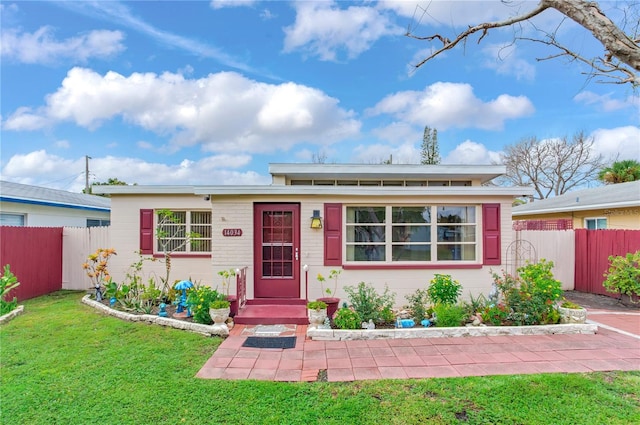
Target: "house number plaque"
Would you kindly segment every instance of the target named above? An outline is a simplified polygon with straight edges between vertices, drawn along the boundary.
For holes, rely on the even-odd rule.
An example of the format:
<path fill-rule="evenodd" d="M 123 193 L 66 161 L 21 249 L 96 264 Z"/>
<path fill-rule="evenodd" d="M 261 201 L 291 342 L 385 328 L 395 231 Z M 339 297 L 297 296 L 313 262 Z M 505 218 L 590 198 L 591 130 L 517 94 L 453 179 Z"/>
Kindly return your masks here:
<path fill-rule="evenodd" d="M 242 229 L 236 228 L 231 228 L 229 229 L 223 229 L 222 231 L 222 235 L 226 237 L 237 237 L 242 236 Z"/>

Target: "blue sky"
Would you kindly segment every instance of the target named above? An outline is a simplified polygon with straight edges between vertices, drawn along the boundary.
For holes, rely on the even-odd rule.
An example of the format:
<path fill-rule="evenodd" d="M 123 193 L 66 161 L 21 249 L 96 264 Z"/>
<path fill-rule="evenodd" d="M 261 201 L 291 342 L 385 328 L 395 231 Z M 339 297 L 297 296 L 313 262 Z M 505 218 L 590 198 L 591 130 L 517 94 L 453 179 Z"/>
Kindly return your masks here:
<path fill-rule="evenodd" d="M 337 163 L 378 163 L 392 156 L 394 163 L 418 163 L 424 126 L 437 129 L 443 163 L 487 164 L 498 160 L 504 147 L 530 137 L 545 139 L 571 137 L 580 130 L 594 138 L 594 152 L 607 158 L 640 159 L 640 99 L 628 85 L 600 84 L 586 76 L 584 66 L 561 59 L 537 61 L 558 52 L 535 43 L 514 42 L 514 28 L 492 31 L 477 45 L 477 37 L 415 70 L 411 68 L 437 45 L 404 37 L 407 27 L 418 35 L 442 34 L 450 38 L 468 25 L 505 18 L 534 8 L 535 2 L 514 2 L 509 6 L 496 2 L 476 1 L 256 2 L 252 1 L 14 2 L 2 0 L 1 9 L 2 40 L 1 73 L 1 179 L 80 192 L 85 183 L 85 155 L 90 156 L 90 181 L 105 181 L 111 177 L 137 184 L 267 184 L 269 162 L 310 162 L 315 154 Z M 587 31 L 553 11 L 546 11 L 533 22 L 541 29 L 557 29 L 559 40 L 589 57 L 601 55 L 602 48 Z M 600 3 L 606 14 L 617 22 L 627 2 Z M 522 25 L 520 36 L 534 36 L 532 25 Z"/>

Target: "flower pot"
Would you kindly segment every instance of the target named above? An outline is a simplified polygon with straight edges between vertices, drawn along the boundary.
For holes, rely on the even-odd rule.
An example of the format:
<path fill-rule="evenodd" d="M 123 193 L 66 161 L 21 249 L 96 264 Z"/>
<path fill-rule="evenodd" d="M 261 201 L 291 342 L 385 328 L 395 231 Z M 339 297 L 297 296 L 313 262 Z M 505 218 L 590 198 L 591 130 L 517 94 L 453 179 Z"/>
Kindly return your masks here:
<path fill-rule="evenodd" d="M 331 297 L 328 297 L 324 298 L 318 298 L 318 301 L 326 302 L 327 306 L 327 316 L 332 319 L 334 314 L 337 310 L 339 305 L 340 300 L 339 298 Z"/>
<path fill-rule="evenodd" d="M 325 320 L 327 317 L 327 309 L 325 308 L 326 309 L 321 309 L 317 310 L 313 309 L 307 309 L 308 313 L 308 317 L 310 325 L 314 325 L 317 326 L 323 324 Z"/>
<path fill-rule="evenodd" d="M 229 317 L 230 311 L 230 307 L 225 307 L 227 308 L 223 308 L 217 309 L 211 308 L 209 309 L 209 313 L 215 325 L 220 325 L 225 324 L 225 323 Z"/>
<path fill-rule="evenodd" d="M 582 324 L 586 322 L 587 310 L 583 308 L 576 309 L 563 307 L 559 306 L 558 310 L 560 314 L 560 323 L 567 324 L 571 323 Z"/>
<path fill-rule="evenodd" d="M 238 314 L 238 300 L 236 295 L 229 295 L 225 298 L 230 302 L 230 316 L 233 317 Z"/>

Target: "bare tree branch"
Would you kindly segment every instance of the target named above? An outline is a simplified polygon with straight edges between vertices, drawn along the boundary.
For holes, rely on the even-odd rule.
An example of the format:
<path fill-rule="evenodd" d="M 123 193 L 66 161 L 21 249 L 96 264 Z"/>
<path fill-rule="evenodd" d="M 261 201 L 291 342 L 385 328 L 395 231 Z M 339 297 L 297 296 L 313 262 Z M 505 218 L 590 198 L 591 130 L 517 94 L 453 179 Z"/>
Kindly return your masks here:
<path fill-rule="evenodd" d="M 578 132 L 570 142 L 566 137 L 556 140 L 539 141 L 534 137 L 527 139 L 506 147 L 501 159 L 507 169 L 506 180 L 515 185 L 528 185 L 533 187 L 539 200 L 553 195 L 557 196 L 595 179 L 603 165 L 602 155 L 594 155 L 592 148 L 594 143 L 593 139 L 586 138 L 583 132 Z"/>
<path fill-rule="evenodd" d="M 483 23 L 470 27 L 461 33 L 452 41 L 439 34 L 432 35 L 425 37 L 416 35 L 408 31 L 406 36 L 419 40 L 430 41 L 438 40 L 442 43 L 442 47 L 434 51 L 427 57 L 414 66 L 416 70 L 430 60 L 466 41 L 468 37 L 476 33 L 480 33 L 478 44 L 486 36 L 489 30 L 504 27 L 508 27 L 521 22 L 527 21 L 548 9 L 554 9 L 589 31 L 601 43 L 605 50 L 601 57 L 590 59 L 584 58 L 578 53 L 564 46 L 557 41 L 554 34 L 545 33 L 547 39 L 519 38 L 521 40 L 534 41 L 558 48 L 563 52 L 558 55 L 552 55 L 543 60 L 549 59 L 561 56 L 568 56 L 589 65 L 594 71 L 595 75 L 604 76 L 618 80 L 618 83 L 629 83 L 635 87 L 640 86 L 640 78 L 637 73 L 640 69 L 640 41 L 636 34 L 628 35 L 604 14 L 597 3 L 583 0 L 540 0 L 534 9 L 524 14 L 500 21 Z M 632 29 L 637 32 L 637 26 Z"/>

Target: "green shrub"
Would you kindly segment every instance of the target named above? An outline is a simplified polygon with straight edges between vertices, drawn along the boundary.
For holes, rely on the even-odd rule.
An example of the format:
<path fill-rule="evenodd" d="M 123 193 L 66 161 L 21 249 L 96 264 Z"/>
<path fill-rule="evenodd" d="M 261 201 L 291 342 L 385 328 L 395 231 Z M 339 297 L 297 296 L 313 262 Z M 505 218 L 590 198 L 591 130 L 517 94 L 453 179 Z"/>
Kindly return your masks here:
<path fill-rule="evenodd" d="M 327 308 L 327 304 L 325 302 L 321 301 L 312 301 L 307 303 L 307 308 L 309 309 L 318 311 Z"/>
<path fill-rule="evenodd" d="M 429 303 L 429 295 L 427 289 L 418 289 L 412 293 L 405 296 L 405 297 L 409 303 L 409 307 L 412 313 L 412 318 L 419 324 L 423 319 L 427 318 L 427 310 Z"/>
<path fill-rule="evenodd" d="M 462 288 L 460 284 L 457 280 L 452 279 L 451 275 L 435 274 L 433 279 L 430 281 L 430 285 L 427 291 L 430 299 L 435 304 L 456 304 L 459 296 L 462 292 Z"/>
<path fill-rule="evenodd" d="M 395 299 L 395 293 L 389 292 L 387 284 L 383 294 L 378 294 L 374 287 L 370 284 L 365 284 L 364 282 L 360 282 L 357 287 L 347 286 L 344 289 L 348 296 L 349 301 L 351 305 L 358 314 L 363 322 L 371 320 L 378 323 L 382 322 L 382 311 L 386 308 L 390 310 L 393 306 Z"/>
<path fill-rule="evenodd" d="M 0 277 L 0 316 L 4 315 L 9 313 L 17 307 L 17 298 L 15 297 L 10 301 L 6 300 L 5 297 L 8 296 L 9 292 L 20 285 L 18 281 L 16 276 L 10 271 L 10 265 L 8 264 L 4 266 L 4 273 L 2 277 Z"/>
<path fill-rule="evenodd" d="M 516 325 L 528 325 L 557 323 L 555 307 L 555 301 L 562 296 L 561 283 L 553 277 L 551 270 L 553 266 L 553 262 L 542 259 L 537 263 L 528 263 L 524 266 L 517 269 L 518 276 L 514 276 L 504 272 L 500 275 L 492 273 L 494 280 L 500 291 L 504 302 L 510 312 L 507 320 Z"/>
<path fill-rule="evenodd" d="M 459 305 L 445 304 L 439 304 L 435 306 L 436 322 L 436 327 L 452 327 L 461 326 L 465 323 L 467 315 L 464 307 Z"/>
<path fill-rule="evenodd" d="M 226 301 L 225 295 L 208 286 L 197 286 L 189 289 L 187 296 L 187 304 L 189 304 L 194 323 L 210 324 L 213 322 L 210 316 L 209 311 L 210 305 L 216 301 Z"/>
<path fill-rule="evenodd" d="M 357 312 L 347 307 L 343 307 L 338 309 L 334 315 L 333 321 L 336 327 L 340 329 L 360 329 L 362 321 L 360 317 Z"/>
<path fill-rule="evenodd" d="M 481 312 L 482 321 L 487 324 L 498 326 L 503 325 L 506 321 L 509 315 L 509 310 L 506 306 L 502 304 L 486 306 Z"/>
<path fill-rule="evenodd" d="M 633 303 L 635 297 L 640 296 L 640 250 L 633 253 L 629 253 L 624 256 L 609 256 L 610 265 L 608 271 L 603 276 L 607 279 L 602 283 L 608 292 L 624 294 L 628 295 Z"/>

